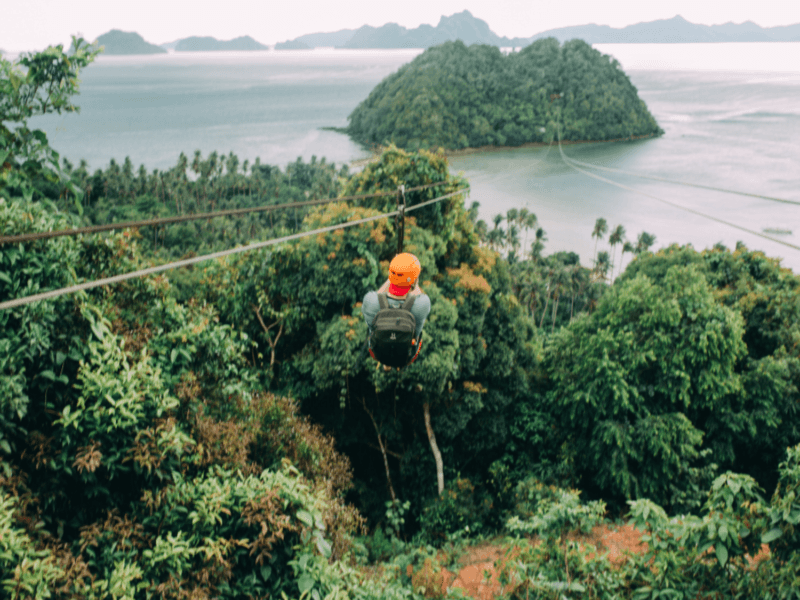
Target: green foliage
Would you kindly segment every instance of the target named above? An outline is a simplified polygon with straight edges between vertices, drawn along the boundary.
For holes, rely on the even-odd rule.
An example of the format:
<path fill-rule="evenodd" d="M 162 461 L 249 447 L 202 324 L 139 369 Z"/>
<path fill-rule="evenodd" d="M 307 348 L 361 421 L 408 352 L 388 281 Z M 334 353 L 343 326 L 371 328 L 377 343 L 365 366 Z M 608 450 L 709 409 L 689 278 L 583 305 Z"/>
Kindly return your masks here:
<path fill-rule="evenodd" d="M 579 500 L 579 492 L 544 486 L 533 479 L 520 484 L 531 500 L 537 499 L 533 514 L 522 519 L 515 515 L 505 524 L 508 531 L 518 536 L 536 533 L 542 541 L 538 545 L 517 541 L 507 553 L 508 560 L 501 572 L 501 580 L 509 590 L 512 598 L 545 597 L 574 598 L 616 598 L 624 585 L 624 575 L 608 569 L 608 562 L 593 546 L 582 546 L 567 538 L 567 534 L 578 532 L 589 533 L 594 526 L 602 520 L 605 506 L 601 501 L 582 505 Z"/>
<path fill-rule="evenodd" d="M 36 545 L 21 527 L 16 526 L 13 518 L 17 503 L 13 497 L 5 494 L 0 497 L 0 584 L 3 588 L 5 597 L 24 597 L 39 600 L 50 596 L 49 589 L 56 581 L 65 575 L 55 564 L 51 553 L 47 550 L 37 549 Z"/>
<path fill-rule="evenodd" d="M 800 443 L 800 425 L 796 417 L 800 383 L 800 279 L 789 270 L 780 267 L 779 261 L 740 245 L 734 253 L 720 247 L 699 253 L 690 247 L 670 246 L 653 255 L 648 253 L 638 257 L 621 278 L 622 282 L 642 274 L 659 281 L 671 267 L 692 265 L 708 282 L 717 303 L 740 314 L 744 325 L 742 338 L 747 352 L 736 360 L 735 370 L 742 388 L 716 410 L 706 411 L 689 418 L 705 432 L 705 446 L 713 452 L 712 460 L 722 468 L 750 474 L 767 490 L 773 490 L 777 482 L 777 464 L 784 460 L 786 448 Z"/>
<path fill-rule="evenodd" d="M 593 501 L 587 504 L 580 504 L 579 490 L 565 490 L 546 486 L 535 480 L 527 480 L 518 484 L 517 497 L 524 496 L 524 501 L 518 510 L 519 514 L 511 517 L 506 524 L 506 529 L 513 534 L 531 534 L 536 533 L 544 539 L 556 539 L 563 542 L 567 532 L 580 531 L 587 533 L 602 519 L 606 509 L 605 504 L 600 501 Z"/>
<path fill-rule="evenodd" d="M 703 477 L 702 464 L 695 467 L 702 446 L 705 415 L 729 408 L 730 398 L 743 389 L 735 367 L 745 350 L 741 315 L 717 303 L 705 279 L 696 268 L 674 266 L 659 280 L 641 276 L 614 287 L 600 300 L 597 310 L 556 335 L 547 350 L 545 361 L 552 388 L 547 397 L 561 412 L 561 424 L 569 433 L 571 445 L 575 448 L 579 469 L 588 474 L 599 487 L 616 497 L 649 497 L 661 503 L 679 504 L 683 495 Z M 688 497 L 689 508 L 697 500 Z"/>
<path fill-rule="evenodd" d="M 474 487 L 468 479 L 458 478 L 447 483 L 442 494 L 434 499 L 425 507 L 420 518 L 421 534 L 432 541 L 441 541 L 458 532 L 468 535 L 472 532 L 480 532 L 483 528 L 483 521 L 492 507 L 488 499 L 481 499 L 476 492 Z"/>
<path fill-rule="evenodd" d="M 27 124 L 29 117 L 51 113 L 75 112 L 79 109 L 72 103 L 72 97 L 78 93 L 78 75 L 80 70 L 90 64 L 101 50 L 74 36 L 70 54 L 65 53 L 62 46 L 49 47 L 41 52 L 24 54 L 14 63 L 0 57 L 0 193 L 6 196 L 20 194 L 29 200 L 33 197 L 36 183 L 43 180 L 67 189 L 77 197 L 82 192 L 70 183 L 68 176 L 59 167 L 59 155 L 48 144 L 46 135 L 40 130 L 30 130 Z"/>
<path fill-rule="evenodd" d="M 333 442 L 299 415 L 291 403 L 260 392 L 247 358 L 251 345 L 247 337 L 220 323 L 210 306 L 177 304 L 166 279 L 156 277 L 127 282 L 109 289 L 27 305 L 1 313 L 4 354 L 0 488 L 3 501 L 3 586 L 25 596 L 46 597 L 57 592 L 85 597 L 177 597 L 187 589 L 223 597 L 262 596 L 269 592 L 297 595 L 311 577 L 318 594 L 339 587 L 370 598 L 357 572 L 326 564 L 329 557 L 341 558 L 349 545 L 348 536 L 360 526 L 360 517 L 340 497 L 349 485 L 349 464 L 333 450 Z M 136 246 L 123 235 L 105 240 L 62 238 L 47 244 L 19 244 L 1 252 L 5 276 L 0 283 L 13 295 L 47 288 L 55 282 L 71 283 L 97 269 L 113 272 L 139 260 Z M 19 225 L 20 231 L 55 228 L 67 221 L 48 204 L 14 199 L 2 203 L 3 228 Z M 381 586 L 404 597 L 403 588 L 383 582 Z M 302 560 L 300 571 L 290 562 L 302 555 L 320 557 Z M 307 478 L 288 465 L 292 460 L 305 468 Z"/>
<path fill-rule="evenodd" d="M 582 40 L 572 40 L 561 46 L 554 38 L 536 41 L 519 52 L 504 56 L 497 47 L 481 45 L 465 46 L 461 41 L 449 42 L 429 49 L 380 83 L 349 117 L 348 133 L 365 144 L 387 145 L 393 143 L 408 149 L 445 147 L 452 149 L 490 145 L 520 145 L 526 142 L 552 142 L 557 122 L 563 123 L 562 136 L 568 140 L 603 140 L 642 135 L 658 135 L 662 132 L 615 59 L 594 50 Z"/>
<path fill-rule="evenodd" d="M 773 497 L 768 515 L 768 530 L 763 535 L 761 541 L 769 544 L 777 559 L 783 561 L 791 561 L 800 551 L 800 498 L 800 445 L 787 449 L 788 455 L 786 460 L 779 465 L 780 478 Z"/>

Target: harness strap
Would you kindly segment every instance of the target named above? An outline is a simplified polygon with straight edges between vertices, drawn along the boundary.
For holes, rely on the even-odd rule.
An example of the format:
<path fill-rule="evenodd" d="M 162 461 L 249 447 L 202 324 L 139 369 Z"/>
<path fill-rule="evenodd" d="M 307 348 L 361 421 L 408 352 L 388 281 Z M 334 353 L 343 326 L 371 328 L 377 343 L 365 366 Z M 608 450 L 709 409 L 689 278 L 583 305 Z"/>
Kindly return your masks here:
<path fill-rule="evenodd" d="M 387 294 L 383 293 L 379 293 L 378 295 L 377 293 L 379 303 L 379 307 L 381 310 L 389 308 Z"/>
<path fill-rule="evenodd" d="M 416 297 L 417 296 L 411 296 L 409 295 L 404 302 L 401 307 L 401 309 L 405 310 L 410 312 L 414 304 Z"/>

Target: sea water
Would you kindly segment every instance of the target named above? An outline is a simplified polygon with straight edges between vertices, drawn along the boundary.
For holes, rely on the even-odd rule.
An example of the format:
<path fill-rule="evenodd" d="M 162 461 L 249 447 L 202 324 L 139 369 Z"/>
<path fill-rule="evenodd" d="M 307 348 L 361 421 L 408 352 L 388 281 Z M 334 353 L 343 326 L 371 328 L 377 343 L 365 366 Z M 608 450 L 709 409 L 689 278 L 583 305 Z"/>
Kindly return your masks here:
<path fill-rule="evenodd" d="M 120 163 L 127 156 L 150 169 L 174 166 L 180 153 L 234 152 L 241 158 L 283 166 L 297 158 L 324 157 L 339 164 L 367 157 L 369 153 L 344 135 L 320 128 L 346 125 L 348 115 L 379 81 L 419 54 L 419 50 L 319 50 L 305 51 L 177 53 L 136 57 L 101 57 L 81 73 L 80 115 L 38 117 L 31 124 L 46 130 L 53 146 L 73 163 L 85 158 L 92 169 L 106 166 L 112 157 Z M 664 178 L 800 201 L 800 43 L 750 43 L 746 44 L 604 44 L 596 47 L 618 59 L 664 131 L 663 137 L 630 142 L 566 145 L 564 154 L 581 161 Z M 631 241 L 643 230 L 657 235 L 656 248 L 670 243 L 691 244 L 700 250 L 720 242 L 732 248 L 739 241 L 782 259 L 784 264 L 800 272 L 800 251 L 656 200 L 652 196 L 760 233 L 773 229 L 792 233 L 765 233 L 800 247 L 800 206 L 601 172 L 597 173 L 630 189 L 592 179 L 568 166 L 554 147 L 510 149 L 451 158 L 452 170 L 464 172 L 472 186 L 470 201 L 480 201 L 480 217 L 489 222 L 493 215 L 524 206 L 536 214 L 548 237 L 545 253 L 568 249 L 579 253 L 583 264 L 590 264 L 595 246 L 591 233 L 596 219 L 603 216 L 611 227 L 623 224 Z"/>

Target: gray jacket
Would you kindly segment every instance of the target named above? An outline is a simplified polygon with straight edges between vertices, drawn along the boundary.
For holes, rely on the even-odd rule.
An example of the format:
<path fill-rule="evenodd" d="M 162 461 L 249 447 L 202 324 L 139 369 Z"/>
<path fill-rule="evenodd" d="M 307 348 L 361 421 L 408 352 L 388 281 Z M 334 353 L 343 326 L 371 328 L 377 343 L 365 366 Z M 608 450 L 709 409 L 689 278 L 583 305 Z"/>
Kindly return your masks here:
<path fill-rule="evenodd" d="M 415 318 L 416 323 L 415 338 L 419 340 L 425 321 L 430 313 L 431 307 L 431 302 L 429 297 L 423 293 L 416 296 L 411 312 Z M 369 330 L 369 336 L 372 332 L 371 326 L 380 309 L 377 291 L 371 291 L 366 294 L 363 300 L 362 307 L 362 312 Z M 388 303 L 390 307 L 395 308 L 401 307 L 406 298 L 398 299 L 388 296 Z"/>

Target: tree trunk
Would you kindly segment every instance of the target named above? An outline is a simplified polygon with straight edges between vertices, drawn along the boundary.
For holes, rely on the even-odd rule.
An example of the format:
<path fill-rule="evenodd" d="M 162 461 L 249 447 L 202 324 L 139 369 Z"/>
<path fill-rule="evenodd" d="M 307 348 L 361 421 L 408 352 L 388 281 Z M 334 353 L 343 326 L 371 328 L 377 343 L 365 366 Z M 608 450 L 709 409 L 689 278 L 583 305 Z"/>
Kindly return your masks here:
<path fill-rule="evenodd" d="M 423 406 L 424 410 L 424 417 L 426 429 L 429 441 L 436 464 L 437 476 L 437 483 L 438 493 L 441 497 L 444 489 L 443 466 L 442 457 L 436 441 L 435 434 L 431 425 L 429 402 L 425 402 Z"/>
<path fill-rule="evenodd" d="M 556 294 L 555 299 L 552 315 L 552 322 L 551 333 L 552 331 L 553 333 L 556 320 L 558 307 L 560 296 Z"/>
<path fill-rule="evenodd" d="M 548 292 L 545 306 L 544 306 L 541 320 L 539 324 L 539 328 L 543 327 L 543 322 L 546 317 L 546 313 L 549 303 L 550 297 L 550 293 Z"/>
<path fill-rule="evenodd" d="M 384 463 L 386 476 L 391 497 L 393 502 L 398 501 L 392 484 L 386 449 L 382 440 L 380 433 L 380 429 L 371 412 L 367 409 L 365 400 L 362 397 L 362 405 L 365 411 L 369 416 L 375 430 L 378 441 L 380 451 L 381 451 Z"/>
<path fill-rule="evenodd" d="M 575 296 L 575 292 L 573 289 L 572 300 L 571 298 L 570 318 L 570 323 L 572 322 L 573 318 L 574 306 Z"/>

